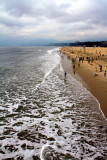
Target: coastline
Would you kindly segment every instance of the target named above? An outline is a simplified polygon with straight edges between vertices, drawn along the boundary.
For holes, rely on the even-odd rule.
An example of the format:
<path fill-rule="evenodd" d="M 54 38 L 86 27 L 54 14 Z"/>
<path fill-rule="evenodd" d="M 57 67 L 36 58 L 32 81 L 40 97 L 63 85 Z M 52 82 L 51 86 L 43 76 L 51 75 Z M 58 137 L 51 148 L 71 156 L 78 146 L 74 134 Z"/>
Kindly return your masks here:
<path fill-rule="evenodd" d="M 106 65 L 107 63 L 107 56 L 106 58 L 107 52 L 107 48 L 95 47 L 86 47 L 84 52 L 84 48 L 80 47 L 65 47 L 61 49 L 61 53 L 67 57 L 62 60 L 62 66 L 64 70 L 70 74 L 86 88 L 98 101 L 100 105 L 101 106 L 99 106 L 105 119 L 107 119 L 107 75 L 105 76 L 104 77 L 104 73 L 107 67 Z M 92 58 L 93 56 L 94 58 L 94 59 L 90 64 L 86 59 L 87 56 Z M 84 59 L 83 63 L 82 61 L 79 62 L 79 57 L 83 57 L 84 55 Z M 75 67 L 73 66 L 72 59 L 76 59 Z M 101 63 L 102 67 L 103 65 L 101 73 L 99 67 L 99 66 Z M 94 74 L 97 73 L 97 75 Z M 95 58 L 98 57 L 97 59 Z M 79 63 L 79 65 L 77 64 Z"/>

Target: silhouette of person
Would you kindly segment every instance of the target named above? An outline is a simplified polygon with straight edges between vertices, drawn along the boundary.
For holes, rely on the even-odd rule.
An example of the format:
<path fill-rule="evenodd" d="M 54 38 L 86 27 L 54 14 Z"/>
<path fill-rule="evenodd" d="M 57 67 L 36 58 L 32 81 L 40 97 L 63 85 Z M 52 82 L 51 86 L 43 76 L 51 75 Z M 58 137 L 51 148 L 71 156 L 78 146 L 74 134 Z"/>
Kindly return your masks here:
<path fill-rule="evenodd" d="M 66 77 L 67 74 L 65 70 L 64 76 Z"/>

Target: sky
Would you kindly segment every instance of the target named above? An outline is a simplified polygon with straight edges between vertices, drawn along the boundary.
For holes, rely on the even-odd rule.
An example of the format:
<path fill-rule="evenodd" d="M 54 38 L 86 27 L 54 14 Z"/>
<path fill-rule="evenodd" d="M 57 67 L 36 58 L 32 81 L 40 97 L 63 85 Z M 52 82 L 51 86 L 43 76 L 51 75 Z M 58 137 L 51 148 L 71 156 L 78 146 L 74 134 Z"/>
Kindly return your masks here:
<path fill-rule="evenodd" d="M 24 45 L 28 44 L 30 45 L 42 43 L 46 43 L 58 41 L 64 41 L 64 42 L 68 41 L 72 42 L 79 41 L 86 41 L 107 40 L 107 0 L 0 0 L 0 46 L 7 46 Z"/>

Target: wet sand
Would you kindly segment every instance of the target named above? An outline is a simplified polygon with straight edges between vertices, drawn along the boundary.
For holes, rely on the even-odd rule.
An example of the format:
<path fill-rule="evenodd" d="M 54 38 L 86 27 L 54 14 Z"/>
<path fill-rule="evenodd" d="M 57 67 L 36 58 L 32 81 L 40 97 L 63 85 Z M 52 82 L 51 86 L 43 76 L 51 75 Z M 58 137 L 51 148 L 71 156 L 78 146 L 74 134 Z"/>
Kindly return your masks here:
<path fill-rule="evenodd" d="M 84 47 L 86 48 L 80 47 L 65 47 L 61 49 L 61 53 L 66 54 L 68 58 L 70 61 L 74 60 L 71 67 L 66 65 L 66 66 L 64 69 L 68 72 L 72 74 L 69 70 L 73 70 L 75 74 L 73 76 L 85 87 L 96 97 L 100 104 L 101 109 L 106 119 L 107 117 L 107 74 L 104 76 L 105 69 L 107 72 L 107 48 L 97 47 Z M 80 60 L 80 63 L 79 61 L 80 57 L 84 57 L 84 60 Z M 102 66 L 102 69 L 99 67 Z M 88 56 L 88 60 L 87 58 Z"/>

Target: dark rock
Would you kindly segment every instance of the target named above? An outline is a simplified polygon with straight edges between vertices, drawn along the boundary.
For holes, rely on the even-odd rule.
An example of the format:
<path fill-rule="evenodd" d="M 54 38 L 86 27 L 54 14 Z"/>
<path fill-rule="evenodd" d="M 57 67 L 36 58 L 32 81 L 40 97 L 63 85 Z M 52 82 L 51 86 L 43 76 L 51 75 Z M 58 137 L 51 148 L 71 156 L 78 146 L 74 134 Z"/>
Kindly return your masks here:
<path fill-rule="evenodd" d="M 92 141 L 90 141 L 87 143 L 93 146 L 95 146 L 95 143 Z"/>
<path fill-rule="evenodd" d="M 41 121 L 40 124 L 44 126 L 45 124 L 45 122 Z"/>
<path fill-rule="evenodd" d="M 17 160 L 24 160 L 24 157 L 23 156 L 19 156 L 18 158 L 17 156 Z"/>
<path fill-rule="evenodd" d="M 19 150 L 12 145 L 6 145 L 4 148 L 7 150 L 8 150 L 11 152 Z"/>
<path fill-rule="evenodd" d="M 23 122 L 18 122 L 14 124 L 12 125 L 14 126 L 19 126 L 23 124 Z"/>
<path fill-rule="evenodd" d="M 14 133 L 15 131 L 11 128 L 6 128 L 6 131 L 5 129 L 3 134 L 6 135 L 10 135 Z"/>
<path fill-rule="evenodd" d="M 47 136 L 41 133 L 39 133 L 38 132 L 39 138 L 47 139 Z"/>
<path fill-rule="evenodd" d="M 0 139 L 1 140 L 3 140 L 7 138 L 5 136 L 1 136 Z"/>
<path fill-rule="evenodd" d="M 102 126 L 98 126 L 102 129 L 104 127 Z"/>
<path fill-rule="evenodd" d="M 21 112 L 19 111 L 23 110 L 23 106 L 21 105 L 19 105 L 17 109 L 16 108 L 15 112 Z"/>
<path fill-rule="evenodd" d="M 60 130 L 57 131 L 58 136 L 61 136 L 62 135 L 62 131 Z"/>
<path fill-rule="evenodd" d="M 19 139 L 23 140 L 24 139 L 24 135 L 25 136 L 29 133 L 27 132 L 29 131 L 25 130 L 23 131 L 22 131 L 17 134 Z"/>
<path fill-rule="evenodd" d="M 27 149 L 32 149 L 30 150 L 34 149 L 34 146 L 31 146 L 27 145 Z"/>
<path fill-rule="evenodd" d="M 81 125 L 82 128 L 85 124 L 85 122 L 82 122 Z"/>
<path fill-rule="evenodd" d="M 25 143 L 20 146 L 24 149 L 26 149 L 26 144 Z"/>
<path fill-rule="evenodd" d="M 34 159 L 32 160 L 40 160 L 39 156 L 35 155 L 34 154 L 32 158 Z"/>
<path fill-rule="evenodd" d="M 18 114 L 13 113 L 11 114 L 7 114 L 6 117 L 13 117 L 17 115 Z"/>
<path fill-rule="evenodd" d="M 59 144 L 56 145 L 58 146 L 56 147 L 61 148 L 61 145 Z"/>
<path fill-rule="evenodd" d="M 106 159 L 100 156 L 99 156 L 94 159 L 95 160 L 106 160 Z"/>
<path fill-rule="evenodd" d="M 50 141 L 54 141 L 56 140 L 52 137 L 48 137 L 50 138 L 48 138 L 46 139 Z"/>
<path fill-rule="evenodd" d="M 55 128 L 59 128 L 60 127 L 56 124 L 55 123 Z"/>
<path fill-rule="evenodd" d="M 5 152 L 3 152 L 0 148 L 0 154 L 5 154 Z"/>
<path fill-rule="evenodd" d="M 39 134 L 36 135 L 35 132 L 33 135 L 30 131 L 26 130 L 22 130 L 24 131 L 19 132 L 17 135 L 20 140 L 25 140 L 25 139 L 29 141 L 39 143 L 41 138 Z M 42 136 L 43 136 L 43 135 L 42 134 Z"/>

